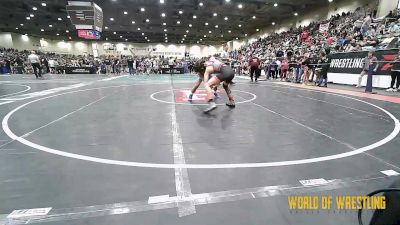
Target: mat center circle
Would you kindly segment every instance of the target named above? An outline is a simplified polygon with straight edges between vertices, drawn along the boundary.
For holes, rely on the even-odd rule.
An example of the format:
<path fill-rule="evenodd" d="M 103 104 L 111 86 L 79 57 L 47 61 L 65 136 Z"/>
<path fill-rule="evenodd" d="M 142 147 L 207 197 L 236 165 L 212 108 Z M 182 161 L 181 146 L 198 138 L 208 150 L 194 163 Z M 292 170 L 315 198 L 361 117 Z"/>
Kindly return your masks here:
<path fill-rule="evenodd" d="M 193 95 L 192 101 L 189 103 L 189 95 L 191 94 L 191 90 L 187 89 L 170 89 L 156 92 L 150 95 L 151 99 L 161 103 L 183 105 L 207 105 L 207 94 L 206 90 L 202 89 L 196 91 Z M 236 97 L 236 104 L 241 104 L 253 101 L 258 97 L 254 94 L 249 92 L 238 90 L 234 90 L 233 93 L 234 97 Z M 217 101 L 224 101 L 228 99 L 224 90 L 219 90 L 216 92 L 218 97 Z M 217 105 L 225 105 L 220 103 Z"/>

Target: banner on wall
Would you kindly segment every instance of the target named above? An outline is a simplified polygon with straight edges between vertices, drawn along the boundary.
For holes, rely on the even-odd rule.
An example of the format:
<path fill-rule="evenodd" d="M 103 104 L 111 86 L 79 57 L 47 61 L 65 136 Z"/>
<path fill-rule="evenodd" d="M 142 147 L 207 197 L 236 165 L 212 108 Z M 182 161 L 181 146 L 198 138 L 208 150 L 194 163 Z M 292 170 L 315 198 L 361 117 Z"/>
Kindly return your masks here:
<path fill-rule="evenodd" d="M 103 49 L 106 50 L 115 50 L 116 48 L 117 47 L 113 44 L 109 43 L 104 43 L 103 45 Z"/>
<path fill-rule="evenodd" d="M 367 55 L 369 51 L 364 51 L 360 52 L 336 53 L 330 54 L 331 60 L 330 66 L 329 73 L 340 73 L 357 74 L 361 73 L 363 66 L 363 60 Z M 398 49 L 389 49 L 387 50 L 381 50 L 375 51 L 375 55 L 379 61 L 392 61 L 396 57 L 398 53 Z M 390 75 L 392 65 L 388 62 L 380 62 L 376 75 Z"/>
<path fill-rule="evenodd" d="M 151 54 L 153 56 L 157 56 L 172 57 L 184 57 L 185 52 L 172 52 L 156 51 L 152 51 Z"/>
<path fill-rule="evenodd" d="M 150 47 L 132 47 L 131 49 L 130 47 L 130 52 L 135 55 L 138 56 L 149 56 L 153 49 Z"/>
<path fill-rule="evenodd" d="M 320 24 L 319 31 L 321 33 L 323 33 L 329 31 L 329 28 L 330 22 L 324 24 Z"/>

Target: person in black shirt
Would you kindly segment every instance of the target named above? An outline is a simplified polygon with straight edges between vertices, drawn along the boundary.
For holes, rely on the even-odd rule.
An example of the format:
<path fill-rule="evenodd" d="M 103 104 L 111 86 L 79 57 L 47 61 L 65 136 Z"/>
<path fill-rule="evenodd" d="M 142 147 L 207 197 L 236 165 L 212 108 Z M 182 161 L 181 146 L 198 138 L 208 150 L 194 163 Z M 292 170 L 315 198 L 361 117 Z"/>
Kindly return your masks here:
<path fill-rule="evenodd" d="M 276 53 L 276 57 L 279 58 L 283 57 L 284 56 L 284 52 L 282 50 L 278 50 Z"/>
<path fill-rule="evenodd" d="M 17 56 L 16 60 L 15 58 L 15 62 L 17 69 L 17 73 L 20 74 L 24 73 L 23 69 L 24 71 L 23 64 L 23 60 L 19 57 L 21 56 Z"/>
<path fill-rule="evenodd" d="M 394 60 L 391 64 L 392 64 L 391 75 L 391 81 L 390 88 L 385 91 L 392 92 L 397 92 L 399 91 L 400 83 L 400 52 L 399 50 L 399 54 Z M 396 82 L 396 87 L 393 85 L 395 85 L 395 81 Z M 397 80 L 397 83 L 396 81 Z"/>
<path fill-rule="evenodd" d="M 315 82 L 317 82 L 318 78 L 318 74 L 316 70 L 317 68 L 318 61 L 319 61 L 317 56 L 313 53 L 313 54 L 311 58 L 311 77 L 310 81 L 313 82 L 314 80 L 314 76 L 316 75 L 317 77 Z"/>
<path fill-rule="evenodd" d="M 114 61 L 114 73 L 118 76 L 120 75 L 121 71 L 121 63 L 119 59 L 117 57 Z"/>
<path fill-rule="evenodd" d="M 106 66 L 106 75 L 110 75 L 112 67 L 111 69 L 111 67 L 112 63 L 110 59 L 111 58 L 106 58 L 104 61 L 104 62 Z"/>
<path fill-rule="evenodd" d="M 134 75 L 133 74 L 134 61 L 131 56 L 127 61 L 129 72 L 130 75 Z"/>
<path fill-rule="evenodd" d="M 192 73 L 193 69 L 193 64 L 191 60 L 189 60 L 188 63 L 188 67 L 189 73 Z"/>
<path fill-rule="evenodd" d="M 323 51 L 321 51 L 321 57 L 318 63 L 320 66 L 320 79 L 318 85 L 319 86 L 321 86 L 323 83 L 323 87 L 327 87 L 327 83 L 328 79 L 327 76 L 330 64 L 330 57 L 326 55 L 327 54 Z"/>
<path fill-rule="evenodd" d="M 45 66 L 46 68 L 46 73 L 49 73 L 50 71 L 49 65 L 47 60 L 44 56 L 41 60 L 41 64 Z"/>

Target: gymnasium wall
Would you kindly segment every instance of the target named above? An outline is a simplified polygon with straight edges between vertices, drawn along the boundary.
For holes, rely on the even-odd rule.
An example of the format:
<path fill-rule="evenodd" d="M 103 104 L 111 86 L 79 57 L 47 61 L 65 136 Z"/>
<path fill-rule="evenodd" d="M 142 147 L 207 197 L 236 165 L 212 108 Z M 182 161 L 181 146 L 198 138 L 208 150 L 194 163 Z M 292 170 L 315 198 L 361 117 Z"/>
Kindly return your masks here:
<path fill-rule="evenodd" d="M 40 50 L 46 52 L 53 52 L 61 54 L 73 54 L 77 55 L 92 54 L 95 49 L 99 55 L 108 54 L 111 52 L 105 50 L 104 46 L 114 45 L 117 51 L 123 55 L 132 55 L 132 51 L 137 55 L 149 55 L 144 52 L 148 49 L 155 50 L 152 52 L 159 55 L 163 54 L 173 56 L 183 57 L 186 52 L 190 52 L 191 57 L 198 57 L 209 56 L 221 51 L 222 51 L 222 46 L 191 45 L 165 44 L 154 44 L 138 43 L 124 42 L 118 43 L 118 42 L 88 41 L 67 41 L 43 39 L 40 38 L 13 33 L 0 33 L 0 47 L 13 48 L 20 50 Z"/>
<path fill-rule="evenodd" d="M 11 34 L 9 33 L 0 33 L 0 47 L 12 48 L 13 47 L 13 43 Z"/>
<path fill-rule="evenodd" d="M 79 55 L 88 53 L 92 54 L 90 46 L 87 42 L 64 42 L 60 40 L 51 40 L 45 39 L 41 40 L 40 38 L 13 33 L 0 33 L 0 47 L 13 48 L 20 50 L 39 50 L 47 52 L 56 52 L 62 54 L 74 54 Z M 8 42 L 3 42 L 2 36 L 9 37 Z"/>
<path fill-rule="evenodd" d="M 380 3 L 378 9 L 377 16 L 380 17 L 386 16 L 390 11 L 398 7 L 398 0 L 379 0 Z"/>

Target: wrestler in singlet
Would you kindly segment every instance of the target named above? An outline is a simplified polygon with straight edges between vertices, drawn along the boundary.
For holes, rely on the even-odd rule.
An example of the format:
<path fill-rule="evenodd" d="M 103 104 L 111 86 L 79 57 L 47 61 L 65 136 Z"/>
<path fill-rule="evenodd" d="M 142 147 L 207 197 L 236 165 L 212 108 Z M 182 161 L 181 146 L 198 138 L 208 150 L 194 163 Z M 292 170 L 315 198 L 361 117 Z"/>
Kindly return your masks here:
<path fill-rule="evenodd" d="M 203 111 L 207 113 L 217 108 L 216 104 L 214 101 L 213 94 L 215 92 L 211 89 L 223 82 L 223 87 L 228 96 L 229 102 L 225 104 L 230 107 L 235 107 L 235 103 L 229 85 L 232 81 L 234 77 L 234 71 L 230 66 L 226 65 L 220 61 L 215 59 L 211 59 L 207 61 L 203 60 L 199 60 L 195 65 L 195 70 L 198 74 L 200 79 L 196 82 L 195 86 L 192 90 L 192 94 L 204 80 L 204 85 L 207 92 L 209 106 Z"/>
<path fill-rule="evenodd" d="M 235 74 L 232 68 L 229 66 L 218 60 L 214 59 L 213 61 L 208 61 L 205 63 L 206 67 L 212 67 L 213 69 L 212 77 L 213 76 L 218 78 L 220 82 L 222 82 L 226 81 L 227 83 L 231 83 L 233 79 Z M 211 77 L 210 81 L 212 79 Z"/>

